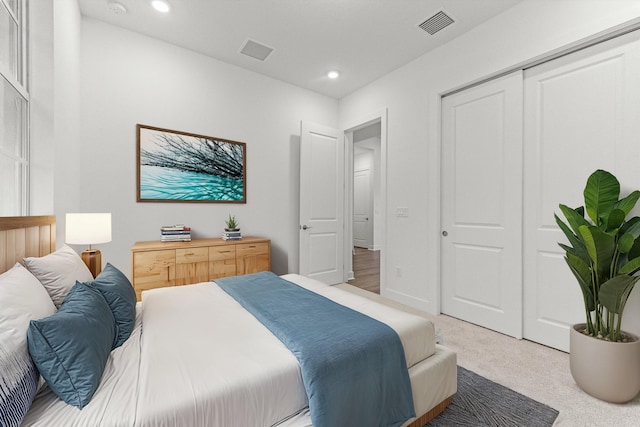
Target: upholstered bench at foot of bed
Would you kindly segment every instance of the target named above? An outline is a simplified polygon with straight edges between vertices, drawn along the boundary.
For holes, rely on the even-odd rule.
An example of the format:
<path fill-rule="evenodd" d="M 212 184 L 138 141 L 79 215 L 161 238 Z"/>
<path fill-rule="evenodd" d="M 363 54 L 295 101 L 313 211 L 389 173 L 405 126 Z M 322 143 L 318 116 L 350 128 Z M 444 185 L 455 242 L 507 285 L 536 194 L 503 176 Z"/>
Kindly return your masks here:
<path fill-rule="evenodd" d="M 426 359 L 409 369 L 409 373 L 411 381 L 416 414 L 422 414 L 406 423 L 403 427 L 421 427 L 441 413 L 451 401 L 451 396 L 457 392 L 457 360 L 456 353 L 443 346 L 437 345 L 435 354 Z"/>

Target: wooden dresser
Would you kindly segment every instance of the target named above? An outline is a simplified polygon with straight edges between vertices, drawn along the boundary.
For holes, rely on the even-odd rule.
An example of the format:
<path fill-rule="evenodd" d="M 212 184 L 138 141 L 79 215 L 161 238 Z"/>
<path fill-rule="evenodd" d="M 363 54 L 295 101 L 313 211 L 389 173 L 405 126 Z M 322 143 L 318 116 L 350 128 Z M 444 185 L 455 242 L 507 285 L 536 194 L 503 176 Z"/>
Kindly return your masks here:
<path fill-rule="evenodd" d="M 132 281 L 139 302 L 142 291 L 155 288 L 190 284 L 208 281 L 218 278 L 228 276 L 241 275 L 270 270 L 270 239 L 251 237 L 244 237 L 240 241 L 225 241 L 220 238 L 193 240 L 189 242 L 169 242 L 151 241 L 135 243 L 131 250 Z"/>

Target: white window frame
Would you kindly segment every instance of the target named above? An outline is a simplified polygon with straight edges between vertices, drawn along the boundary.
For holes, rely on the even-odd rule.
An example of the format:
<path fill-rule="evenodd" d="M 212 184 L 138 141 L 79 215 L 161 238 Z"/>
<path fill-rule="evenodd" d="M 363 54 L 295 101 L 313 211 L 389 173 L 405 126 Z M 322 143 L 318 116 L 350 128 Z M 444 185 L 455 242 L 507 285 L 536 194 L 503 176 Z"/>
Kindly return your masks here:
<path fill-rule="evenodd" d="M 0 152 L 5 156 L 17 162 L 19 167 L 17 184 L 19 188 L 14 189 L 18 195 L 18 201 L 12 213 L 16 215 L 29 215 L 30 185 L 29 181 L 30 171 L 30 138 L 29 134 L 30 100 L 28 88 L 28 27 L 27 23 L 28 11 L 28 0 L 16 0 L 19 12 L 17 17 L 10 9 L 6 0 L 0 0 L 0 7 L 6 9 L 13 20 L 17 23 L 19 37 L 17 41 L 17 75 L 13 76 L 13 70 L 8 69 L 6 65 L 0 63 L 0 78 L 4 78 L 15 91 L 24 99 L 26 107 L 24 113 L 23 129 L 21 131 L 22 138 L 18 152 L 5 152 L 0 147 Z"/>

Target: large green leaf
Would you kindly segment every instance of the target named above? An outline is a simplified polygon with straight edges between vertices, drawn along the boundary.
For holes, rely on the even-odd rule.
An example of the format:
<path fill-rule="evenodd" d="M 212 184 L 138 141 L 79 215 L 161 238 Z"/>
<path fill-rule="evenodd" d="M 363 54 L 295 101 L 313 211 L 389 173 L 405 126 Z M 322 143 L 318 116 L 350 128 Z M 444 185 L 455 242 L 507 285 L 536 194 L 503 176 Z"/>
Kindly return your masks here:
<path fill-rule="evenodd" d="M 584 244 L 577 235 L 573 233 L 569 227 L 556 215 L 554 213 L 554 217 L 558 226 L 563 232 L 572 246 L 571 250 L 565 245 L 559 244 L 565 251 L 573 253 L 581 257 L 586 261 L 588 261 L 589 257 L 586 251 Z"/>
<path fill-rule="evenodd" d="M 583 193 L 585 202 L 586 213 L 596 225 L 602 225 L 602 218 L 607 218 L 609 214 L 617 202 L 620 192 L 620 185 L 617 179 L 610 172 L 598 169 L 588 179 Z"/>
<path fill-rule="evenodd" d="M 566 219 L 569 225 L 575 234 L 579 234 L 579 227 L 582 225 L 590 225 L 583 215 L 583 211 L 581 214 L 577 209 L 573 209 L 560 203 L 559 207 Z"/>
<path fill-rule="evenodd" d="M 595 306 L 594 297 L 592 289 L 592 285 L 591 272 L 589 266 L 579 257 L 569 253 L 567 253 L 565 260 L 576 278 L 584 296 L 585 308 L 589 311 L 595 310 Z"/>
<path fill-rule="evenodd" d="M 628 257 L 629 259 L 633 259 L 639 257 L 640 257 L 640 239 L 636 238 L 632 247 L 629 253 L 628 252 Z"/>
<path fill-rule="evenodd" d="M 635 206 L 637 202 L 640 197 L 640 190 L 635 190 L 627 196 L 619 201 L 615 204 L 614 208 L 621 209 L 625 214 L 625 216 L 628 215 Z"/>
<path fill-rule="evenodd" d="M 618 270 L 618 274 L 631 274 L 635 273 L 639 268 L 640 270 L 640 257 L 636 257 L 631 259 L 626 263 Z"/>
<path fill-rule="evenodd" d="M 609 235 L 598 228 L 594 226 L 580 226 L 579 231 L 590 258 L 599 276 L 604 276 L 608 274 L 616 246 L 614 237 Z"/>
<path fill-rule="evenodd" d="M 632 235 L 636 240 L 640 235 L 640 217 L 633 217 L 624 223 L 620 228 L 619 233 L 622 234 L 628 233 Z"/>
<path fill-rule="evenodd" d="M 620 275 L 610 279 L 601 285 L 599 293 L 600 302 L 609 312 L 621 314 L 621 308 L 623 308 L 630 293 L 636 283 L 640 277 L 636 276 Z"/>
<path fill-rule="evenodd" d="M 633 246 L 635 241 L 633 236 L 629 233 L 625 233 L 619 238 L 618 243 L 618 248 L 619 252 L 624 254 L 629 253 Z"/>
<path fill-rule="evenodd" d="M 611 231 L 616 230 L 621 227 L 624 222 L 625 216 L 625 212 L 620 209 L 614 208 L 609 214 L 606 218 L 606 226 L 605 231 Z"/>

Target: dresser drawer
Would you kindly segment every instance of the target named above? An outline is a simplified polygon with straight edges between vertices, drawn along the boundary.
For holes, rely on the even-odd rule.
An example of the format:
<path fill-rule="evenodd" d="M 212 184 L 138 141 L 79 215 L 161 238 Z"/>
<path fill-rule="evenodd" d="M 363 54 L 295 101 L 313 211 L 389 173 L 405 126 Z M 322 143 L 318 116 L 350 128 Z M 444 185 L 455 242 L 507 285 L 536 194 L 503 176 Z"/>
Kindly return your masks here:
<path fill-rule="evenodd" d="M 133 264 L 134 288 L 139 300 L 142 291 L 155 288 L 171 286 L 175 286 L 175 250 L 162 250 L 158 251 L 152 251 L 136 253 L 133 256 Z"/>
<path fill-rule="evenodd" d="M 256 243 L 236 244 L 236 274 L 241 275 L 270 270 L 270 244 L 266 242 L 258 242 Z"/>
<path fill-rule="evenodd" d="M 217 246 L 215 247 L 209 247 L 209 272 L 210 280 L 213 280 L 217 278 L 232 276 L 236 275 L 236 246 Z"/>
<path fill-rule="evenodd" d="M 194 247 L 192 248 L 180 248 L 175 250 L 176 256 L 176 270 L 175 285 L 178 286 L 197 283 L 204 282 L 209 280 L 208 261 L 208 247 Z"/>
<path fill-rule="evenodd" d="M 176 264 L 187 263 L 209 262 L 209 248 L 205 247 L 200 247 L 196 248 L 175 249 L 176 260 Z"/>

